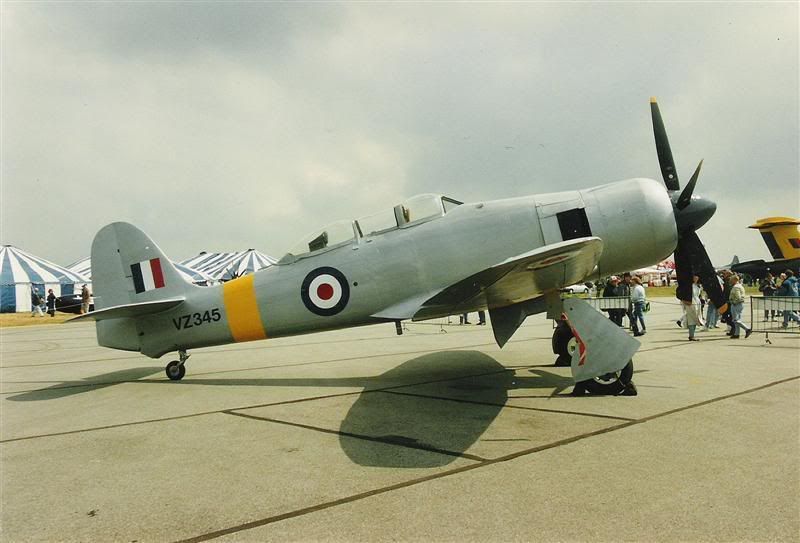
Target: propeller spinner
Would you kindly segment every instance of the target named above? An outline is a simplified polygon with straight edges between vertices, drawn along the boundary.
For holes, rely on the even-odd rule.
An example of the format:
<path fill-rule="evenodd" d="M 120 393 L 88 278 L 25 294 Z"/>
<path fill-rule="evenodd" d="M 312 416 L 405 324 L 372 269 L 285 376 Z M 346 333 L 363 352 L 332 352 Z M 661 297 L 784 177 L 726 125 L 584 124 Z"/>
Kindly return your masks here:
<path fill-rule="evenodd" d="M 701 160 L 687 185 L 680 192 L 680 185 L 665 128 L 656 99 L 651 97 L 651 111 L 656 147 L 662 176 L 672 202 L 678 233 L 678 242 L 675 251 L 676 272 L 678 283 L 675 296 L 682 301 L 692 300 L 692 278 L 695 274 L 699 276 L 705 290 L 720 313 L 727 311 L 727 304 L 713 266 L 703 245 L 696 233 L 713 215 L 716 210 L 716 204 L 707 198 L 693 195 L 703 161 Z"/>

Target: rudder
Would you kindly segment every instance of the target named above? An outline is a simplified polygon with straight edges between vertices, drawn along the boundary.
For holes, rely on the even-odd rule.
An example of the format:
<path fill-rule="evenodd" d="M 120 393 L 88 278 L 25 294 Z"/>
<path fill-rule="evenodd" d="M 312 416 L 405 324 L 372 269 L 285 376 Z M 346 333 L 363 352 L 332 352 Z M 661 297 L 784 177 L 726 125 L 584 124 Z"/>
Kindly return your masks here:
<path fill-rule="evenodd" d="M 94 238 L 91 253 L 93 288 L 96 308 L 100 309 L 133 303 L 155 301 L 185 295 L 189 289 L 197 288 L 183 278 L 157 245 L 143 232 L 129 223 L 116 222 L 103 227 Z"/>

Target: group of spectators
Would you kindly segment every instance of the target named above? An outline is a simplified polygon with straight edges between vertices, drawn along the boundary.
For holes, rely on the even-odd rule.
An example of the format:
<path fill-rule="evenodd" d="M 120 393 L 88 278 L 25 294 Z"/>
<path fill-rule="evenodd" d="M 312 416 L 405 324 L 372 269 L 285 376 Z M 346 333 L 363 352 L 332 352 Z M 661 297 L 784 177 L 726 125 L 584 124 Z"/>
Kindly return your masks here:
<path fill-rule="evenodd" d="M 630 272 L 625 272 L 621 279 L 616 276 L 611 276 L 605 286 L 602 293 L 602 297 L 629 297 L 628 309 L 608 309 L 609 317 L 614 323 L 621 327 L 623 326 L 623 317 L 628 316 L 632 331 L 634 336 L 641 336 L 646 334 L 646 325 L 644 317 L 647 302 L 645 290 L 641 280 L 638 276 L 632 276 Z"/>
<path fill-rule="evenodd" d="M 45 297 L 39 293 L 35 285 L 31 283 L 31 317 L 39 316 L 44 317 L 43 306 L 51 317 L 55 317 L 57 302 L 57 298 L 52 289 L 48 289 L 47 297 Z M 84 284 L 81 291 L 81 301 L 80 314 L 88 313 L 91 302 L 91 293 L 87 285 Z"/>
<path fill-rule="evenodd" d="M 723 270 L 717 276 L 728 308 L 722 316 L 703 288 L 698 275 L 692 277 L 691 299 L 681 300 L 683 315 L 676 322 L 678 326 L 688 328 L 688 340 L 697 341 L 696 332 L 699 326 L 704 331 L 714 328 L 719 328 L 719 321 L 727 325 L 726 335 L 733 339 L 739 339 L 743 330 L 745 339 L 749 337 L 753 330 L 742 321 L 742 316 L 746 294 L 741 277 L 729 270 Z M 629 297 L 628 309 L 606 309 L 609 315 L 609 319 L 619 326 L 623 327 L 623 318 L 627 316 L 634 336 L 640 336 L 646 333 L 644 314 L 647 303 L 645 291 L 640 278 L 625 272 L 622 277 L 613 276 L 609 278 L 602 292 L 602 297 Z M 765 296 L 800 297 L 800 281 L 791 270 L 787 270 L 776 279 L 769 273 L 759 283 L 759 291 Z M 800 315 L 793 311 L 784 311 L 764 310 L 764 320 L 774 320 L 778 315 L 783 317 L 782 327 L 787 329 L 789 320 L 800 323 Z"/>
<path fill-rule="evenodd" d="M 785 297 L 800 297 L 800 281 L 796 275 L 790 270 L 786 270 L 776 278 L 769 272 L 758 282 L 758 290 L 766 297 L 778 296 Z M 779 311 L 772 309 L 765 309 L 763 317 L 764 321 L 775 321 L 776 317 L 783 316 L 782 328 L 787 328 L 790 320 L 800 323 L 800 317 L 795 311 Z"/>

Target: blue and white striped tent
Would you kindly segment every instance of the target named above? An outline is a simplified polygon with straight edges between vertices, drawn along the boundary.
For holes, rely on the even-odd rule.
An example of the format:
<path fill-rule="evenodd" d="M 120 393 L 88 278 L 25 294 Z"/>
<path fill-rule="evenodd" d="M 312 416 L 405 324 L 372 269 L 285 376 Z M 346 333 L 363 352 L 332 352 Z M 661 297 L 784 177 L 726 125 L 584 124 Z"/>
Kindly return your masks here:
<path fill-rule="evenodd" d="M 205 286 L 211 285 L 215 282 L 212 277 L 192 268 L 173 261 L 173 264 L 181 275 L 188 281 L 198 285 Z M 86 257 L 68 266 L 69 269 L 89 279 L 92 277 L 91 266 L 91 257 Z"/>
<path fill-rule="evenodd" d="M 277 261 L 273 258 L 253 249 L 245 251 L 232 253 L 201 253 L 195 257 L 184 261 L 181 263 L 205 273 L 217 280 L 224 281 L 254 272 L 272 265 Z"/>
<path fill-rule="evenodd" d="M 66 268 L 30 254 L 10 245 L 0 247 L 0 312 L 26 312 L 31 310 L 31 287 L 35 288 L 40 295 L 45 295 L 48 289 L 52 289 L 56 296 L 71 294 L 78 291 L 83 284 L 88 282 L 87 278 Z"/>
<path fill-rule="evenodd" d="M 90 280 L 92 276 L 91 269 L 91 261 L 90 257 L 86 257 L 67 266 L 68 269 L 85 277 Z"/>

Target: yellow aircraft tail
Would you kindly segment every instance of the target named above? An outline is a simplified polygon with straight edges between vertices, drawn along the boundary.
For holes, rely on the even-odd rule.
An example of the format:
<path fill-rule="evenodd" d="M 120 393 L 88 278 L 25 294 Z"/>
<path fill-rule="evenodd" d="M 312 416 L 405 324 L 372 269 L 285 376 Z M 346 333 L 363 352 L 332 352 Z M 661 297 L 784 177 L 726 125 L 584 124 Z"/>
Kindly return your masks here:
<path fill-rule="evenodd" d="M 772 217 L 757 220 L 757 222 L 748 227 L 759 230 L 771 254 L 774 259 L 787 259 L 800 257 L 800 219 L 784 217 Z"/>

